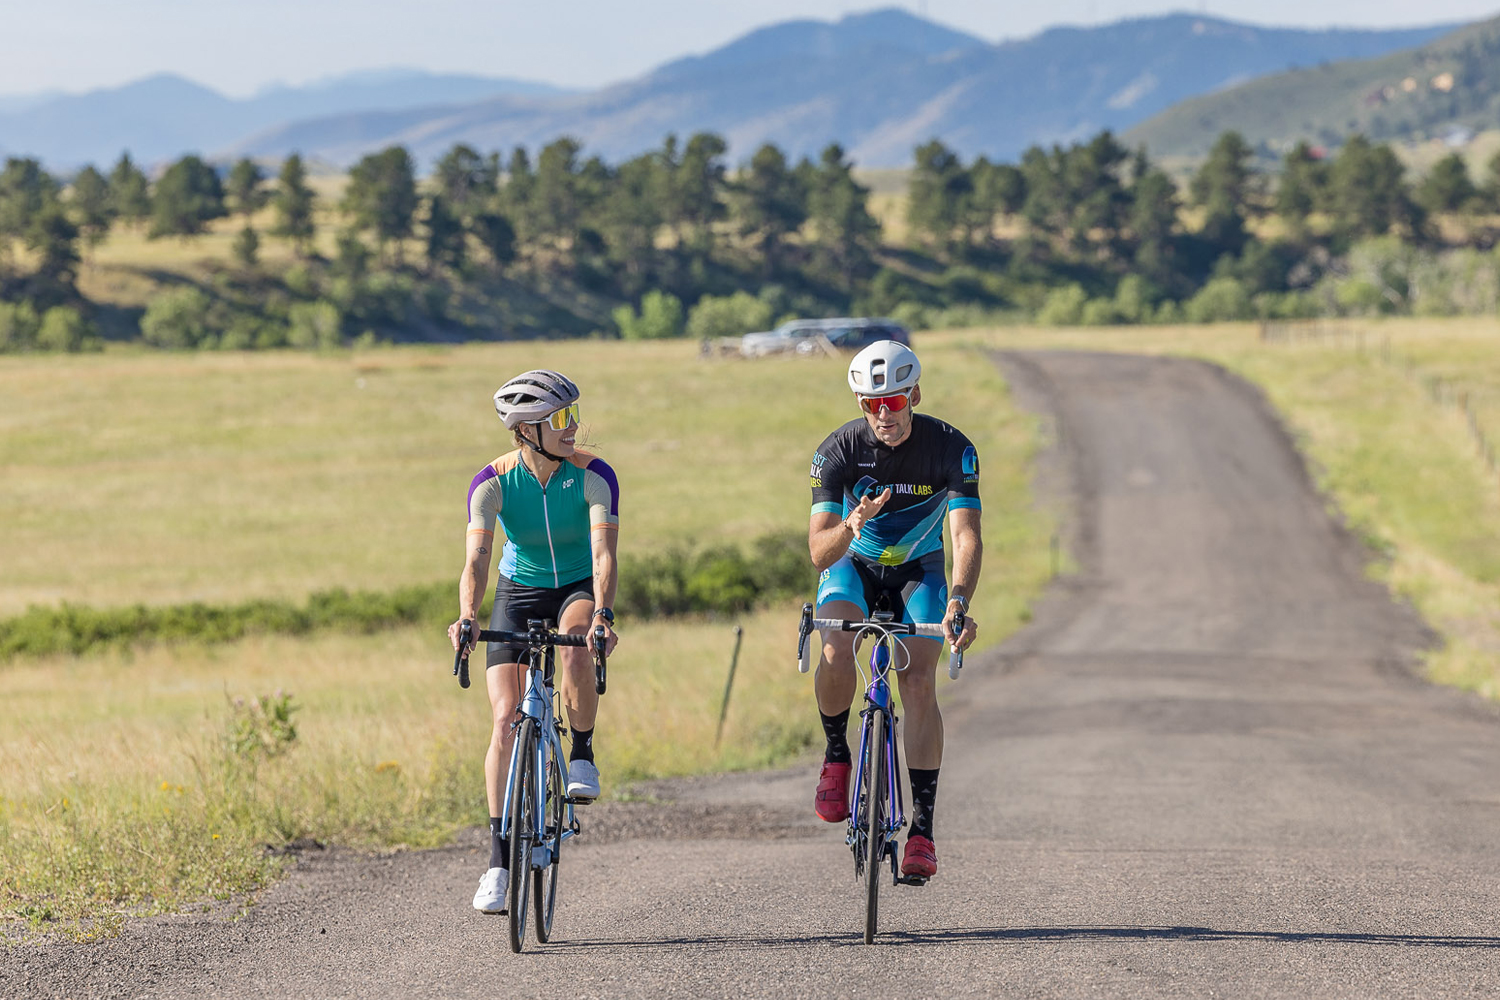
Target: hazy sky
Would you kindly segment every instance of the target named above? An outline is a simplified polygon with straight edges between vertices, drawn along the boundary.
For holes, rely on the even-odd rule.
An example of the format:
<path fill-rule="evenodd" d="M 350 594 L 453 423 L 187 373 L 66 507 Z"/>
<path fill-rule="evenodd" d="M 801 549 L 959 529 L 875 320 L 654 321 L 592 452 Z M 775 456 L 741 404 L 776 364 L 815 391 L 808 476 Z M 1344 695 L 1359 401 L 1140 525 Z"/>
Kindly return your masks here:
<path fill-rule="evenodd" d="M 403 66 L 519 77 L 575 86 L 593 86 L 630 77 L 676 56 L 707 51 L 753 28 L 791 18 L 837 19 L 843 15 L 893 4 L 808 0 L 420 0 L 15 0 L 0 1 L 0 95 L 55 89 L 77 91 L 120 83 L 169 70 L 239 97 L 275 81 L 299 83 L 356 69 Z M 1500 0 L 1105 0 L 912 0 L 898 5 L 991 41 L 1028 36 L 1053 24 L 1090 24 L 1181 9 L 1262 24 L 1381 27 L 1479 19 L 1500 12 Z"/>

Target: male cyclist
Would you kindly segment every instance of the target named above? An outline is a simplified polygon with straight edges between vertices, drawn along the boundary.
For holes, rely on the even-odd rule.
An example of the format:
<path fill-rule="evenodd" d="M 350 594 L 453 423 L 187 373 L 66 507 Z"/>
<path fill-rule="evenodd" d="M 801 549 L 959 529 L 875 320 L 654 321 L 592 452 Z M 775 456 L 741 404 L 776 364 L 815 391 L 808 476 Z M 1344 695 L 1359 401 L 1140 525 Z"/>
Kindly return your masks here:
<path fill-rule="evenodd" d="M 868 346 L 852 359 L 847 378 L 863 413 L 830 434 L 814 453 L 811 469 L 812 505 L 808 542 L 813 563 L 821 573 L 817 596 L 819 618 L 863 621 L 883 598 L 899 620 L 910 623 L 942 621 L 953 650 L 970 646 L 978 629 L 966 612 L 980 572 L 982 553 L 977 451 L 964 435 L 943 421 L 913 412 L 921 400 L 921 364 L 910 348 L 888 339 Z M 930 877 L 937 872 L 932 820 L 943 745 L 942 722 L 936 699 L 936 668 L 943 641 L 912 636 L 906 640 L 911 662 L 896 676 L 905 712 L 904 740 L 912 793 L 913 817 L 902 860 L 903 875 Z M 852 633 L 832 632 L 826 636 L 814 684 L 827 746 L 815 800 L 816 814 L 827 822 L 842 822 L 848 817 L 851 755 L 846 732 L 857 683 Z M 950 593 L 945 576 L 942 522 L 951 513 L 955 579 Z M 953 634 L 953 618 L 960 611 L 966 616 L 962 634 Z"/>
<path fill-rule="evenodd" d="M 486 586 L 497 520 L 504 529 L 505 543 L 490 624 L 492 630 L 525 632 L 529 619 L 549 619 L 565 634 L 586 634 L 595 623 L 604 624 L 608 653 L 615 645 L 613 602 L 617 585 L 618 484 L 613 470 L 601 459 L 576 448 L 580 391 L 570 379 L 553 370 L 532 370 L 507 381 L 493 396 L 496 410 L 517 447 L 476 474 L 469 489 L 465 566 L 460 578 L 460 619 L 448 628 L 456 651 L 461 621 L 476 619 Z M 490 642 L 486 657 L 486 681 L 492 708 L 492 733 L 484 764 L 491 833 L 490 863 L 473 900 L 474 908 L 487 913 L 503 912 L 508 875 L 505 866 L 510 847 L 498 833 L 526 648 Z M 566 793 L 580 800 L 599 796 L 599 774 L 594 762 L 593 737 L 598 698 L 586 648 L 559 648 L 559 687 L 573 734 Z"/>

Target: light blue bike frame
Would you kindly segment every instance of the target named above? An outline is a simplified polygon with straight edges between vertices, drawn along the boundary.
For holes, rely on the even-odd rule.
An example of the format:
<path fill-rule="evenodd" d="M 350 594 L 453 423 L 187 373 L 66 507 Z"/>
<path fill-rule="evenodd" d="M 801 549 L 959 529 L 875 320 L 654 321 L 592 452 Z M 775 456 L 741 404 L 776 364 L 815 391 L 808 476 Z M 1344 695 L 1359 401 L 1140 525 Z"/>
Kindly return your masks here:
<path fill-rule="evenodd" d="M 560 766 L 565 757 L 554 709 L 555 690 L 545 682 L 553 673 L 554 647 L 547 647 L 545 651 L 530 650 L 526 678 L 526 688 L 513 729 L 518 730 L 523 720 L 529 718 L 536 721 L 539 734 L 534 755 L 532 773 L 533 829 L 531 833 L 531 868 L 544 869 L 550 864 L 555 853 L 554 845 L 547 841 L 545 812 L 547 765 L 553 759 L 558 761 L 561 776 L 565 826 L 560 832 L 560 840 L 569 839 L 578 833 L 573 804 L 566 796 L 566 775 Z M 506 790 L 501 815 L 501 837 L 511 837 L 510 820 L 512 799 L 518 792 L 517 784 L 522 748 L 518 738 L 513 741 Z M 545 671 L 539 663 L 545 655 Z"/>

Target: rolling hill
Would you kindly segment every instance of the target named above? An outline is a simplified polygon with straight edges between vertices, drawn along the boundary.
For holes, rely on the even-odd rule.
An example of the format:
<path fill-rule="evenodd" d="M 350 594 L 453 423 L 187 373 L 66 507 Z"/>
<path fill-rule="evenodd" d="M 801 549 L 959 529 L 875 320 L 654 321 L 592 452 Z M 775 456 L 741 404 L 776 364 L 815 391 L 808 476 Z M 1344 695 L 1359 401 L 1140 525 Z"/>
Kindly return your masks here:
<path fill-rule="evenodd" d="M 1144 143 L 1157 155 L 1194 157 L 1203 155 L 1219 133 L 1234 128 L 1253 144 L 1277 154 L 1301 139 L 1331 147 L 1356 130 L 1380 141 L 1413 141 L 1440 136 L 1458 127 L 1480 131 L 1500 123 L 1500 17 L 1458 29 L 1426 44 L 1378 58 L 1339 62 L 1281 73 L 1185 101 L 1129 131 L 1129 140 Z"/>
<path fill-rule="evenodd" d="M 746 158 L 761 142 L 772 141 L 794 155 L 813 154 L 836 139 L 865 167 L 906 166 L 914 146 L 936 135 L 965 154 L 1013 158 L 1029 144 L 1076 140 L 1104 128 L 1125 129 L 1187 98 L 1290 67 L 1379 55 L 1429 42 L 1452 26 L 1392 31 L 1312 31 L 1264 28 L 1190 15 L 1155 17 L 1093 27 L 1056 28 L 1026 40 L 992 44 L 894 9 L 845 17 L 836 23 L 797 20 L 761 29 L 710 53 L 673 62 L 634 80 L 588 93 L 548 97 L 507 96 L 465 105 L 329 116 L 280 126 L 222 148 L 220 154 L 281 157 L 294 150 L 342 165 L 386 144 L 402 143 L 427 163 L 458 141 L 484 149 L 542 145 L 566 133 L 582 141 L 588 151 L 616 160 L 656 147 L 667 132 L 718 131 L 730 141 L 732 158 Z"/>

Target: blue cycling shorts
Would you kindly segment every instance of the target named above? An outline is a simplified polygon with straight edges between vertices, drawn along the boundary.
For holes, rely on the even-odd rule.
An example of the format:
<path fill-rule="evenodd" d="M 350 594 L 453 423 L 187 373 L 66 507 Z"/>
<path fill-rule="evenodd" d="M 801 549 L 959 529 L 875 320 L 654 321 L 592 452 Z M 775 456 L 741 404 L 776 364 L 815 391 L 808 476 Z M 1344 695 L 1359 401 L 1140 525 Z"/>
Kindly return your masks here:
<path fill-rule="evenodd" d="M 846 601 L 854 603 L 867 618 L 872 610 L 888 610 L 894 613 L 896 620 L 908 623 L 940 623 L 945 615 L 948 595 L 943 550 L 939 549 L 916 560 L 892 566 L 872 563 L 849 553 L 821 574 L 817 594 L 820 618 L 825 602 Z"/>

